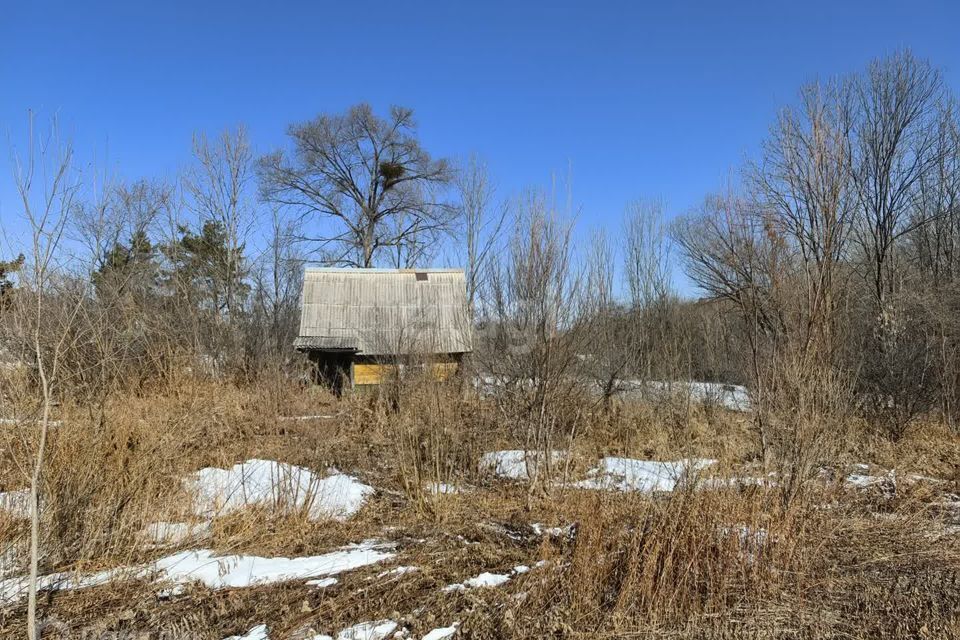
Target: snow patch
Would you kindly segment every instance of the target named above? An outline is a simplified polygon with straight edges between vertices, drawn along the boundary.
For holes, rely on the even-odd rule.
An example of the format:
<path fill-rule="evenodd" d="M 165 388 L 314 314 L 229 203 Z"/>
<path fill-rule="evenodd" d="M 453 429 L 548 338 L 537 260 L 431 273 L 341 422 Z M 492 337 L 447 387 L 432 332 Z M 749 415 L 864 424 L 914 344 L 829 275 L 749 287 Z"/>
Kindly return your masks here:
<path fill-rule="evenodd" d="M 730 527 L 721 527 L 718 532 L 723 536 L 734 536 L 737 538 L 741 553 L 746 560 L 751 564 L 756 561 L 757 555 L 768 545 L 769 537 L 769 532 L 765 529 L 744 524 L 741 524 Z"/>
<path fill-rule="evenodd" d="M 389 570 L 384 571 L 378 574 L 376 578 L 381 578 L 391 576 L 404 575 L 410 573 L 417 573 L 420 569 L 416 566 L 400 566 Z"/>
<path fill-rule="evenodd" d="M 454 622 L 451 626 L 438 628 L 434 629 L 423 636 L 421 640 L 445 640 L 453 636 L 456 632 L 460 622 Z"/>
<path fill-rule="evenodd" d="M 98 586 L 127 577 L 137 577 L 142 574 L 142 570 L 125 568 L 120 568 L 83 575 L 77 575 L 66 572 L 51 574 L 38 577 L 37 586 L 38 591 L 51 591 L 72 590 Z M 14 603 L 26 596 L 29 583 L 29 578 L 25 576 L 20 576 L 11 578 L 0 580 L 0 605 Z"/>
<path fill-rule="evenodd" d="M 449 585 L 443 588 L 443 592 L 464 591 L 469 589 L 487 587 L 493 587 L 501 585 L 509 581 L 511 578 L 510 574 L 498 574 L 487 572 L 483 572 L 477 576 L 469 579 L 463 582 Z"/>
<path fill-rule="evenodd" d="M 541 452 L 518 450 L 503 450 L 486 453 L 480 459 L 479 468 L 481 472 L 487 472 L 501 478 L 516 480 L 529 480 L 528 469 L 530 474 L 535 474 L 543 456 Z M 566 457 L 566 453 L 562 451 L 551 451 L 551 463 L 561 463 Z"/>
<path fill-rule="evenodd" d="M 0 492 L 0 510 L 6 511 L 11 517 L 19 519 L 27 519 L 30 515 L 30 493 L 27 489 L 5 492 Z"/>
<path fill-rule="evenodd" d="M 458 494 L 463 491 L 459 486 L 441 482 L 432 482 L 425 485 L 425 490 L 432 495 L 447 495 Z"/>
<path fill-rule="evenodd" d="M 342 520 L 348 518 L 357 512 L 374 489 L 351 476 L 337 473 L 321 479 L 306 468 L 268 460 L 253 459 L 236 465 L 229 469 L 204 468 L 184 480 L 184 485 L 194 496 L 194 511 L 198 516 L 210 518 L 252 506 L 260 506 L 282 513 L 306 512 L 312 520 L 331 518 Z"/>
<path fill-rule="evenodd" d="M 879 484 L 888 479 L 886 476 L 875 476 L 855 473 L 847 476 L 845 482 L 849 485 L 858 488 L 864 488 Z"/>
<path fill-rule="evenodd" d="M 267 625 L 261 624 L 250 629 L 246 634 L 231 636 L 223 640 L 269 640 Z"/>
<path fill-rule="evenodd" d="M 381 620 L 379 621 L 363 622 L 344 629 L 337 636 L 337 640 L 382 640 L 386 638 L 396 631 L 398 627 L 397 623 L 391 620 Z"/>
<path fill-rule="evenodd" d="M 695 403 L 716 405 L 734 411 L 745 412 L 751 410 L 752 406 L 751 398 L 748 390 L 744 386 L 721 383 L 690 381 L 650 381 L 628 380 L 622 382 L 627 389 L 655 399 L 674 397 L 685 398 Z"/>
<path fill-rule="evenodd" d="M 591 477 L 573 484 L 576 488 L 647 492 L 660 491 L 667 492 L 672 491 L 681 483 L 696 482 L 700 471 L 715 464 L 717 460 L 707 459 L 688 459 L 666 462 L 641 460 L 617 457 L 606 457 L 601 460 L 598 466 L 587 473 Z"/>
<path fill-rule="evenodd" d="M 326 578 L 316 579 L 307 581 L 306 584 L 307 586 L 311 586 L 322 589 L 332 586 L 338 583 L 338 579 L 333 577 L 328 577 Z"/>
<path fill-rule="evenodd" d="M 393 558 L 395 554 L 388 550 L 392 546 L 374 541 L 367 541 L 358 545 L 351 545 L 323 555 L 297 558 L 272 558 L 236 555 L 218 556 L 209 550 L 185 551 L 162 558 L 152 564 L 138 567 L 113 569 L 85 575 L 66 573 L 50 574 L 39 579 L 39 590 L 71 590 L 92 587 L 123 579 L 152 579 L 172 585 L 165 593 L 170 596 L 182 593 L 186 585 L 199 582 L 212 589 L 239 588 L 300 579 L 328 577 Z M 26 595 L 28 577 L 21 576 L 0 581 L 0 604 L 16 601 Z"/>
<path fill-rule="evenodd" d="M 747 476 L 717 477 L 705 478 L 699 481 L 698 486 L 705 489 L 743 489 L 749 487 L 776 487 L 779 483 L 774 479 L 775 475 L 772 471 L 768 476 Z"/>
<path fill-rule="evenodd" d="M 547 527 L 540 523 L 531 523 L 531 529 L 534 535 L 539 536 L 543 536 L 556 538 L 565 537 L 570 537 L 573 532 L 573 525 L 568 525 L 561 527 Z"/>
<path fill-rule="evenodd" d="M 203 539 L 210 535 L 211 522 L 205 521 L 196 523 L 170 522 L 161 521 L 149 524 L 143 531 L 143 537 L 156 546 L 171 545 L 177 545 L 187 541 Z"/>
<path fill-rule="evenodd" d="M 442 590 L 444 592 L 462 592 L 469 589 L 491 587 L 499 586 L 511 580 L 514 576 L 523 574 L 529 572 L 530 568 L 524 565 L 517 565 L 510 573 L 502 574 L 484 572 L 461 583 L 456 583 L 445 586 Z"/>
<path fill-rule="evenodd" d="M 381 550 L 382 546 L 368 542 L 318 556 L 294 558 L 268 558 L 253 556 L 216 556 L 208 550 L 182 552 L 157 561 L 155 567 L 161 574 L 161 579 L 180 585 L 199 582 L 212 589 L 244 587 L 308 578 L 327 577 L 386 560 L 395 556 L 392 552 Z"/>

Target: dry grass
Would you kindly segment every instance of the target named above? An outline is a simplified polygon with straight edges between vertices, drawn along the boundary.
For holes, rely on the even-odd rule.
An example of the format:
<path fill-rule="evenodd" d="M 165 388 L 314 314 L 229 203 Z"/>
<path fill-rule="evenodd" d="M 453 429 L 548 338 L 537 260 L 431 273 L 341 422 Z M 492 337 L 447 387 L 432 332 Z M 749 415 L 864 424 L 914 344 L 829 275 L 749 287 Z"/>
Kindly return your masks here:
<path fill-rule="evenodd" d="M 60 407 L 62 425 L 55 430 L 44 485 L 44 571 L 130 565 L 170 552 L 145 545 L 141 532 L 150 521 L 182 519 L 187 513 L 179 479 L 202 466 L 225 466 L 254 457 L 290 462 L 322 472 L 330 466 L 355 475 L 379 490 L 359 514 L 345 522 L 313 522 L 300 515 L 277 516 L 259 509 L 215 519 L 207 546 L 218 552 L 281 556 L 312 555 L 371 537 L 395 541 L 397 557 L 387 566 L 376 565 L 344 574 L 336 586 L 321 591 L 297 582 L 238 590 L 191 589 L 181 597 L 158 598 L 155 584 L 129 583 L 46 595 L 40 606 L 52 634 L 150 632 L 156 637 L 222 638 L 268 622 L 273 638 L 287 638 L 307 629 L 329 633 L 364 620 L 389 618 L 403 622 L 415 635 L 459 620 L 461 637 L 492 638 L 744 638 L 956 638 L 960 575 L 958 534 L 950 532 L 933 504 L 958 486 L 948 472 L 960 439 L 935 427 L 919 428 L 894 446 L 863 438 L 845 457 L 938 476 L 948 482 L 900 484 L 892 497 L 879 488 L 864 493 L 817 481 L 786 509 L 774 489 L 683 490 L 662 497 L 553 488 L 532 496 L 523 485 L 494 479 L 477 471 L 482 452 L 517 446 L 492 404 L 459 389 L 423 385 L 407 394 L 398 413 L 375 395 L 358 394 L 338 402 L 320 392 L 271 385 L 258 391 L 194 380 L 140 396 L 113 399 L 98 413 L 72 406 Z M 624 404 L 585 412 L 587 428 L 574 439 L 572 466 L 557 471 L 577 476 L 602 454 L 657 459 L 697 456 L 718 458 L 724 470 L 740 470 L 758 458 L 757 438 L 747 417 L 708 406 Z M 545 563 L 497 588 L 448 593 L 442 587 L 485 572 L 502 572 L 541 561 Z M 23 487 L 13 463 L 30 441 L 5 439 L 4 489 Z M 23 609 L 14 605 L 0 609 L 0 635 L 13 638 L 23 633 Z M 0 513 L 0 541 L 23 538 L 23 524 Z M 536 535 L 531 523 L 572 528 L 572 536 Z M 424 488 L 435 481 L 456 484 L 462 492 L 439 496 Z M 379 579 L 377 574 L 394 565 L 417 566 L 420 571 Z M 302 421 L 277 418 L 315 415 Z"/>

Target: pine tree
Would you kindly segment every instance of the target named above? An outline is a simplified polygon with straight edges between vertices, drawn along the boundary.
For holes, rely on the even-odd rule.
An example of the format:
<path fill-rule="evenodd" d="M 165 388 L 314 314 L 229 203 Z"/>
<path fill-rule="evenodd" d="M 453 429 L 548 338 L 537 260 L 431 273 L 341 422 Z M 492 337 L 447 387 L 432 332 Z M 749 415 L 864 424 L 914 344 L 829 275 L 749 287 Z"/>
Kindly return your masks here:
<path fill-rule="evenodd" d="M 23 266 L 25 259 L 24 255 L 20 254 L 16 259 L 9 261 L 0 261 L 0 312 L 2 312 L 10 306 L 14 292 L 15 284 L 11 279 L 11 275 L 19 271 Z"/>
<path fill-rule="evenodd" d="M 197 308 L 215 314 L 218 318 L 229 317 L 235 314 L 242 305 L 249 291 L 249 286 L 245 281 L 247 270 L 242 260 L 232 259 L 228 235 L 223 224 L 215 220 L 204 222 L 198 234 L 184 226 L 179 227 L 180 238 L 162 249 L 170 263 L 170 270 L 167 275 L 167 284 Z M 242 255 L 244 248 L 242 244 L 238 252 Z"/>
<path fill-rule="evenodd" d="M 93 283 L 100 299 L 115 296 L 135 304 L 144 305 L 148 297 L 155 294 L 158 274 L 157 252 L 145 231 L 139 230 L 132 235 L 128 244 L 117 243 L 104 257 L 100 267 L 93 275 Z"/>

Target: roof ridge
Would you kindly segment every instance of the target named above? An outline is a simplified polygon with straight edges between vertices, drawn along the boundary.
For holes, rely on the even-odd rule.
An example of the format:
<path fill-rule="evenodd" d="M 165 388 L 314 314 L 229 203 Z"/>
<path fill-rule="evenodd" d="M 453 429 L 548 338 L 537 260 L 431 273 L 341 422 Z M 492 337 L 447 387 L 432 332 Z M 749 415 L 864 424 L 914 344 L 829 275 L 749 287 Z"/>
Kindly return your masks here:
<path fill-rule="evenodd" d="M 464 269 L 460 268 L 406 268 L 402 269 L 384 268 L 363 268 L 341 267 L 316 267 L 306 266 L 304 272 L 339 273 L 374 274 L 404 274 L 427 273 L 464 273 Z"/>

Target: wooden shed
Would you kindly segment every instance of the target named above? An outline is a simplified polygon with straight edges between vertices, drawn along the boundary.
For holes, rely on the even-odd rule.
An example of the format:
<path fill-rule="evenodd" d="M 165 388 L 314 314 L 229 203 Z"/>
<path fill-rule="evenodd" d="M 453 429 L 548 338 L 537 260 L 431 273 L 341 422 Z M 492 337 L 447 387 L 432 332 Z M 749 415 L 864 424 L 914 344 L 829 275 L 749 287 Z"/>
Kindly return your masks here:
<path fill-rule="evenodd" d="M 464 271 L 454 269 L 398 270 L 386 269 L 306 268 L 302 295 L 300 330 L 293 346 L 306 353 L 315 366 L 317 381 L 329 385 L 337 392 L 356 386 L 376 385 L 410 368 L 427 369 L 429 374 L 443 379 L 456 372 L 464 354 L 471 350 L 471 322 L 467 303 Z"/>

